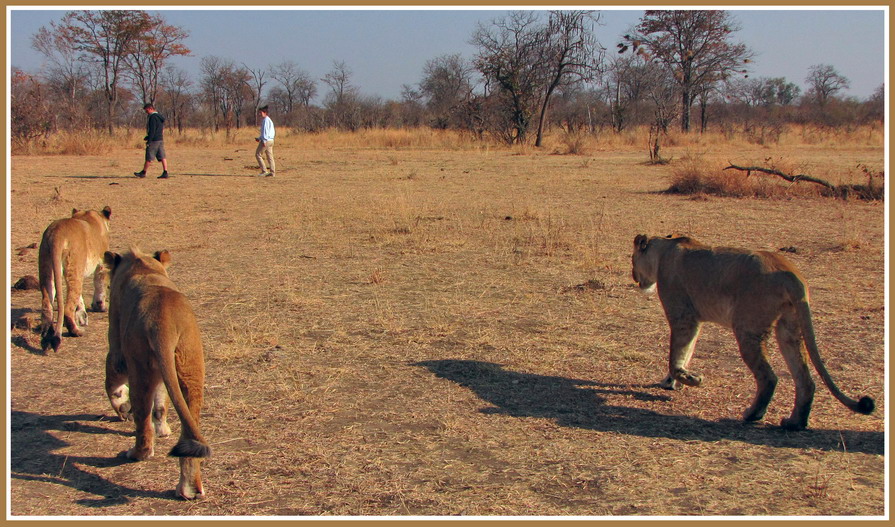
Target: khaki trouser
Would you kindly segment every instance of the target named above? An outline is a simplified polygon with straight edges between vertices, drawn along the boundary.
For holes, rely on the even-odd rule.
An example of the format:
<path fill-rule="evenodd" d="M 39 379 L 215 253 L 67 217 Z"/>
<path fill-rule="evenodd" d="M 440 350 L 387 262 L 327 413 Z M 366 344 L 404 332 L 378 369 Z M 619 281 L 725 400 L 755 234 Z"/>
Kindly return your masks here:
<path fill-rule="evenodd" d="M 274 141 L 260 142 L 259 140 L 255 155 L 262 172 L 268 172 L 267 166 L 265 165 L 264 156 L 267 160 L 267 165 L 269 165 L 269 171 L 272 175 L 276 172 L 273 150 Z"/>

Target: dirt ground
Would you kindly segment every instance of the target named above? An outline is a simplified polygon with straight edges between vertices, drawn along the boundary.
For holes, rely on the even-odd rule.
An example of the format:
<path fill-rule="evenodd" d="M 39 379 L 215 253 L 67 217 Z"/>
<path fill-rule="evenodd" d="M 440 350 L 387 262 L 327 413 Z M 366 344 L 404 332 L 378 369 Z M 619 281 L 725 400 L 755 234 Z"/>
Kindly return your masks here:
<path fill-rule="evenodd" d="M 170 250 L 174 260 L 169 272 L 197 311 L 207 358 L 206 402 L 201 421 L 214 453 L 203 465 L 207 498 L 190 503 L 174 498 L 178 463 L 164 455 L 175 441 L 180 424 L 172 417 L 173 437 L 160 440 L 153 460 L 130 464 L 118 456 L 133 442 L 133 425 L 115 420 L 103 390 L 107 316 L 93 312 L 83 338 L 64 338 L 60 352 L 43 354 L 32 328 L 40 313 L 38 291 L 11 291 L 10 351 L 11 516 L 31 516 L 779 516 L 882 516 L 885 511 L 885 204 L 812 197 L 746 199 L 662 194 L 676 165 L 646 166 L 646 148 L 621 146 L 574 155 L 490 147 L 427 148 L 320 144 L 297 140 L 277 146 L 279 172 L 275 178 L 254 178 L 253 142 L 241 143 L 205 146 L 169 145 L 171 180 L 133 178 L 143 155 L 137 144 L 100 156 L 15 156 L 12 160 L 10 279 L 37 274 L 37 245 L 45 226 L 76 208 L 112 208 L 112 249 Z M 845 393 L 875 396 L 879 409 L 871 416 L 851 414 L 819 383 L 809 431 L 787 432 L 776 426 L 792 409 L 793 386 L 774 344 L 770 359 L 780 377 L 779 389 L 763 424 L 745 425 L 738 420 L 753 396 L 754 384 L 727 329 L 705 327 L 691 367 L 707 377 L 702 387 L 670 392 L 657 387 L 666 370 L 668 332 L 657 297 L 640 294 L 630 279 L 630 252 L 635 234 L 687 233 L 707 243 L 776 251 L 785 247 L 811 285 L 815 327 L 826 364 Z M 774 156 L 822 177 L 853 173 L 860 163 L 883 169 L 883 147 L 828 144 L 667 147 L 662 153 L 674 159 L 697 155 L 709 162 L 760 164 Z"/>

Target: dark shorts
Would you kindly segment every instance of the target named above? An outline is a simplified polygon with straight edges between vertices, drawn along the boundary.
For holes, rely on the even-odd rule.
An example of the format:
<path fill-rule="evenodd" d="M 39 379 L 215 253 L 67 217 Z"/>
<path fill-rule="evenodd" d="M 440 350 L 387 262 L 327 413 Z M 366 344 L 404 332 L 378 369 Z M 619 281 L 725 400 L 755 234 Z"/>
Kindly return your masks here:
<path fill-rule="evenodd" d="M 154 141 L 150 142 L 147 142 L 146 150 L 145 161 L 149 162 L 154 159 L 158 161 L 163 161 L 166 157 L 163 141 Z"/>

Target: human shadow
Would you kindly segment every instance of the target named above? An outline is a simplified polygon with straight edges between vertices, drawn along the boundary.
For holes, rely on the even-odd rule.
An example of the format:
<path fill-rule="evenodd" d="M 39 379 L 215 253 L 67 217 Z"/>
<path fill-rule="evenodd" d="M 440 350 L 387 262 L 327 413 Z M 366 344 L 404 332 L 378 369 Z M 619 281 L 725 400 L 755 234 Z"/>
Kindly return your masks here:
<path fill-rule="evenodd" d="M 177 176 L 203 177 L 211 177 L 246 178 L 252 178 L 265 179 L 253 174 L 221 174 L 199 173 L 181 173 Z"/>
<path fill-rule="evenodd" d="M 79 464 L 100 468 L 109 468 L 132 462 L 119 455 L 111 457 L 71 456 L 54 453 L 69 444 L 53 436 L 50 431 L 73 431 L 86 434 L 114 434 L 130 437 L 129 433 L 90 424 L 84 424 L 83 421 L 96 421 L 97 417 L 93 415 L 44 415 L 12 410 L 10 418 L 10 477 L 15 480 L 36 481 L 64 485 L 86 493 L 96 495 L 95 499 L 88 498 L 77 500 L 78 504 L 90 507 L 107 507 L 127 503 L 133 498 L 178 499 L 173 491 L 161 492 L 139 490 L 115 484 L 97 475 L 81 469 Z"/>
<path fill-rule="evenodd" d="M 418 362 L 412 365 L 427 368 L 437 376 L 472 390 L 478 397 L 491 405 L 480 410 L 484 413 L 551 419 L 561 426 L 655 438 L 710 442 L 725 440 L 784 448 L 807 448 L 841 452 L 843 439 L 847 451 L 881 455 L 884 451 L 884 434 L 880 432 L 850 431 L 810 429 L 802 432 L 789 432 L 779 427 L 729 420 L 711 421 L 687 416 L 662 414 L 651 410 L 607 404 L 605 395 L 629 397 L 646 401 L 669 401 L 668 396 L 644 390 L 654 388 L 659 391 L 658 385 L 624 385 L 508 371 L 498 364 L 478 361 L 449 359 Z"/>
<path fill-rule="evenodd" d="M 58 176 L 66 179 L 97 179 L 120 180 L 124 180 L 135 179 L 135 176 L 119 175 L 121 176 L 113 175 L 68 175 L 64 176 Z"/>

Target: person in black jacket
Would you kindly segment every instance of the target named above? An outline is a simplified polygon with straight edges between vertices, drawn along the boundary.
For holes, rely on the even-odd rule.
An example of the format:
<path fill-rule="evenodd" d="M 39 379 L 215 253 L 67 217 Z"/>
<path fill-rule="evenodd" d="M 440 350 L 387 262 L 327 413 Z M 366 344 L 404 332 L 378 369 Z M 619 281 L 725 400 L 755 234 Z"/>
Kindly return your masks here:
<path fill-rule="evenodd" d="M 135 177 L 144 178 L 146 175 L 146 171 L 154 158 L 162 163 L 163 172 L 158 178 L 163 179 L 168 178 L 166 154 L 164 148 L 163 140 L 164 116 L 157 112 L 152 103 L 146 103 L 143 108 L 148 115 L 147 124 L 147 134 L 144 140 L 146 141 L 145 162 L 143 169 L 138 172 L 134 172 Z"/>

